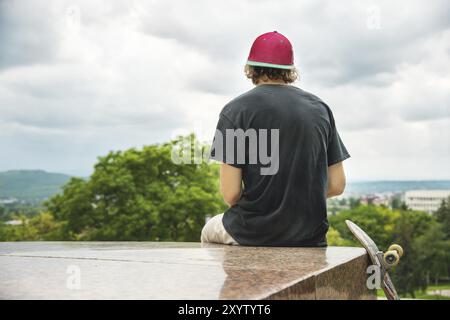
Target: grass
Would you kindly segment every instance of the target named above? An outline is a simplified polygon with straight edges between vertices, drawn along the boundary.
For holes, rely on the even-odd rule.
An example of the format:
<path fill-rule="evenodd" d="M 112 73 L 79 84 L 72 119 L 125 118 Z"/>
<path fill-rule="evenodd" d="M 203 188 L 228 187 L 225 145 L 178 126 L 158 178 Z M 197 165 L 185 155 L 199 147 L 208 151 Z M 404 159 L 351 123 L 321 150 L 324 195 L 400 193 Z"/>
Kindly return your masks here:
<path fill-rule="evenodd" d="M 443 296 L 439 295 L 434 295 L 426 294 L 430 291 L 445 290 L 450 290 L 450 283 L 443 283 L 445 284 L 436 285 L 432 285 L 428 286 L 427 291 L 426 289 L 427 292 L 424 292 L 420 290 L 415 291 L 415 299 L 428 300 L 450 300 L 450 297 Z M 377 290 L 377 297 L 381 298 L 385 298 L 385 294 L 384 294 L 383 290 L 379 289 L 381 290 Z M 410 298 L 412 297 L 408 295 L 406 296 L 402 295 L 401 298 Z"/>
<path fill-rule="evenodd" d="M 428 286 L 427 291 L 440 290 L 450 290 L 450 283 L 443 283 L 445 284 L 436 285 L 432 285 Z"/>

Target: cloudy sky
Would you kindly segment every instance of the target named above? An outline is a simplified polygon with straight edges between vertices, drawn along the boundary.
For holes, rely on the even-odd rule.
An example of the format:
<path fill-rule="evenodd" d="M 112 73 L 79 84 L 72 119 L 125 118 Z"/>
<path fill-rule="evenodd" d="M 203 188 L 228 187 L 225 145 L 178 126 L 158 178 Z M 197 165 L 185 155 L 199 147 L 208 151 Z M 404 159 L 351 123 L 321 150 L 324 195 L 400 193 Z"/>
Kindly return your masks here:
<path fill-rule="evenodd" d="M 168 140 L 177 134 L 194 130 L 205 139 L 212 138 L 220 110 L 227 101 L 252 87 L 242 71 L 252 40 L 261 33 L 276 30 L 287 36 L 293 44 L 296 63 L 302 78 L 296 85 L 321 97 L 333 110 L 340 133 L 352 156 L 345 164 L 350 180 L 373 179 L 450 179 L 450 5 L 448 0 L 417 1 L 322 1 L 318 0 L 266 1 L 259 0 L 147 1 L 50 1 L 0 0 L 0 171 L 15 169 L 40 169 L 84 176 L 90 175 L 95 159 L 111 150 L 120 150 Z"/>

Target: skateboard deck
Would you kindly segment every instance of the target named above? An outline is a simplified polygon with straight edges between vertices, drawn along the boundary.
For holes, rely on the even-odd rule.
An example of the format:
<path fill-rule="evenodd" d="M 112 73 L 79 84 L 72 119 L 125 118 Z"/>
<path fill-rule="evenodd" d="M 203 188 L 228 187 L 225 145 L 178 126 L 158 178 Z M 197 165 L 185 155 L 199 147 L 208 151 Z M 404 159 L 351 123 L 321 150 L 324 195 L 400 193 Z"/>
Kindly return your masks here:
<path fill-rule="evenodd" d="M 381 275 L 382 279 L 381 283 L 381 287 L 385 294 L 388 300 L 400 300 L 393 283 L 388 273 L 388 270 L 385 266 L 382 260 L 382 252 L 378 248 L 374 241 L 368 236 L 366 232 L 350 220 L 346 220 L 346 224 L 354 236 L 358 239 L 361 244 L 367 251 L 373 264 L 379 267 L 381 271 Z"/>

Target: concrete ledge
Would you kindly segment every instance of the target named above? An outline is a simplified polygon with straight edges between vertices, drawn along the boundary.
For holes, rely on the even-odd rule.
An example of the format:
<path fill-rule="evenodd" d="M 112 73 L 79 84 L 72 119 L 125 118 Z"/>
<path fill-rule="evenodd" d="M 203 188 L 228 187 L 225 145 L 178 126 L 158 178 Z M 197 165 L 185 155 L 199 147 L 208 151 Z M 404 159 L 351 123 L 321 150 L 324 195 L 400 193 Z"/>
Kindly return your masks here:
<path fill-rule="evenodd" d="M 21 242 L 17 243 L 0 243 L 0 299 L 199 299 L 376 299 L 375 292 L 366 288 L 366 269 L 369 263 L 365 249 L 344 247 L 312 248 L 281 248 L 204 245 L 197 243 L 125 242 Z"/>

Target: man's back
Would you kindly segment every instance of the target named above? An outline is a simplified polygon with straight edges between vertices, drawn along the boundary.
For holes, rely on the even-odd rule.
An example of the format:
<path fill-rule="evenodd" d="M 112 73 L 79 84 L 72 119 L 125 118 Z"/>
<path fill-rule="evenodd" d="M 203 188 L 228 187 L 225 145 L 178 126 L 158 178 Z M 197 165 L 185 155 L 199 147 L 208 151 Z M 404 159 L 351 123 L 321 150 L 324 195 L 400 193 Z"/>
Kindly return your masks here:
<path fill-rule="evenodd" d="M 328 227 L 326 212 L 327 180 L 328 167 L 349 157 L 349 156 L 337 133 L 331 111 L 320 99 L 296 87 L 288 85 L 265 84 L 258 86 L 228 103 L 222 110 L 217 128 L 227 144 L 227 131 L 241 129 L 245 132 L 254 131 L 258 138 L 258 155 L 256 164 L 250 160 L 254 151 L 248 138 L 245 147 L 245 164 L 239 163 L 235 156 L 226 158 L 227 149 L 223 155 L 213 154 L 212 158 L 242 169 L 244 188 L 243 193 L 238 202 L 227 210 L 223 217 L 223 224 L 227 232 L 241 245 L 321 246 L 326 245 L 325 237 Z M 260 153 L 264 143 L 268 144 L 268 155 L 272 163 L 262 162 L 265 153 Z M 262 168 L 272 168 L 262 175 Z"/>

